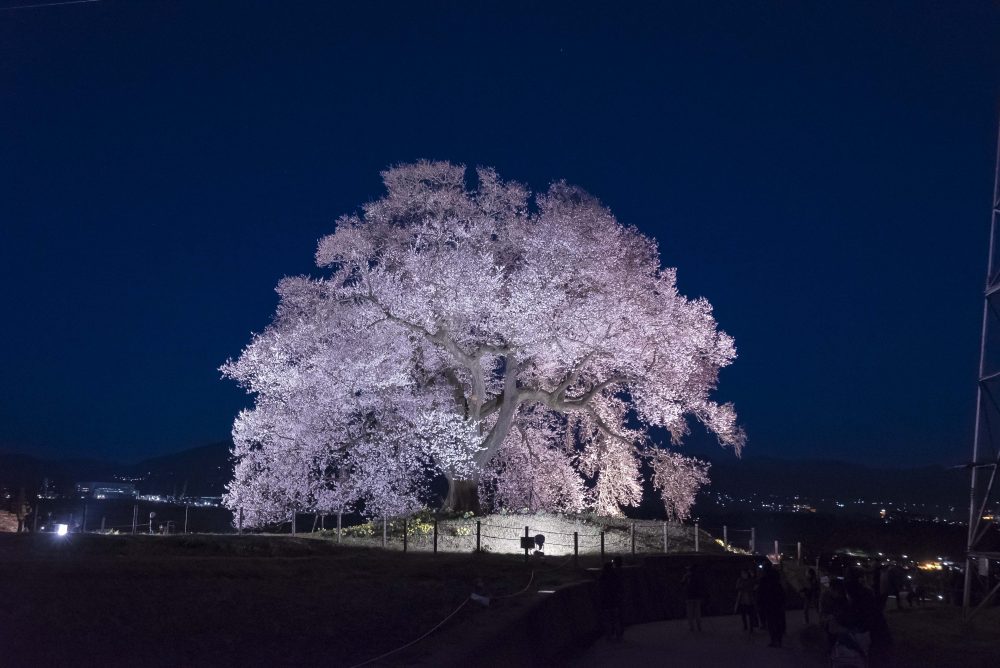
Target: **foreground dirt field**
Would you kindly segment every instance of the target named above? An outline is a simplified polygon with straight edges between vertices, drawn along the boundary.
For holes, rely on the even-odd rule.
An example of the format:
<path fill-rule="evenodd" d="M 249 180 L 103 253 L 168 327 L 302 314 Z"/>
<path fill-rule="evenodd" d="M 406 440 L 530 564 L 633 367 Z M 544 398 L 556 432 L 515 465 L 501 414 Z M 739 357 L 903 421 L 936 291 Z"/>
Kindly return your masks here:
<path fill-rule="evenodd" d="M 413 554 L 339 547 L 325 541 L 262 536 L 88 536 L 16 535 L 0 535 L 0 667 L 45 666 L 350 666 L 413 640 L 454 610 L 467 597 L 480 577 L 493 595 L 516 592 L 526 585 L 531 571 L 520 558 L 493 555 Z M 486 610 L 468 604 L 449 624 L 445 634 L 395 657 L 392 663 L 434 662 L 428 653 L 487 623 L 499 606 Z M 558 561 L 537 569 L 532 589 L 553 586 L 587 576 Z M 500 612 L 528 604 L 517 596 L 501 603 Z"/>

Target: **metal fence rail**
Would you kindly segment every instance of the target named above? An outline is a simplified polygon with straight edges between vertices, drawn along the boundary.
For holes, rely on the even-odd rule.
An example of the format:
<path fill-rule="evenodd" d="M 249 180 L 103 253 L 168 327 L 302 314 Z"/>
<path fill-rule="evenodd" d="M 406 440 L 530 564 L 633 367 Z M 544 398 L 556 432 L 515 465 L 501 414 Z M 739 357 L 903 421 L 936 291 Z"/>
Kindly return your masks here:
<path fill-rule="evenodd" d="M 291 512 L 288 520 L 270 525 L 271 529 L 296 535 L 324 535 L 344 544 L 417 552 L 486 552 L 516 554 L 538 551 L 555 556 L 700 552 L 720 550 L 751 554 L 765 554 L 775 559 L 792 557 L 801 561 L 804 555 L 802 543 L 778 540 L 759 545 L 755 527 L 703 526 L 697 524 L 621 518 L 575 518 L 552 515 L 491 515 L 484 518 L 435 518 L 425 515 L 382 519 L 345 526 L 343 516 Z M 161 503 L 121 501 L 107 505 L 93 501 L 82 501 L 75 504 L 65 504 L 61 514 L 69 517 L 71 532 L 104 533 L 165 534 L 202 532 L 218 533 L 227 527 L 241 533 L 243 513 L 185 503 Z M 53 524 L 57 521 L 50 511 L 44 524 Z M 222 514 L 233 520 L 231 525 L 219 520 Z M 37 531 L 40 512 L 36 513 L 34 527 Z M 336 530 L 332 526 L 331 518 L 336 518 Z M 522 541 L 542 536 L 543 540 Z"/>
<path fill-rule="evenodd" d="M 466 519 L 387 518 L 341 528 L 335 533 L 327 529 L 322 535 L 334 537 L 339 543 L 416 552 L 461 552 L 526 553 L 540 552 L 553 556 L 673 553 L 703 551 L 711 544 L 724 548 L 724 542 L 698 526 L 651 520 L 613 520 L 596 525 L 588 520 L 571 521 L 563 518 L 510 515 L 494 516 L 482 520 Z M 575 524 L 576 531 L 566 530 Z"/>

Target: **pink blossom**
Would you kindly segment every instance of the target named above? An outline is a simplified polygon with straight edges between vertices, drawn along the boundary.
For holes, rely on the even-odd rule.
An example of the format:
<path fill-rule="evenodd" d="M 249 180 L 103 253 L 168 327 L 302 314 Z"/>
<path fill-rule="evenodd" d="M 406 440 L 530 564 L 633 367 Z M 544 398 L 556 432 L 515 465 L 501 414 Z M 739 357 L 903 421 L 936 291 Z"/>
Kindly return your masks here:
<path fill-rule="evenodd" d="M 255 406 L 238 417 L 233 429 L 237 472 L 226 501 L 267 518 L 288 508 L 360 507 L 370 514 L 401 513 L 426 501 L 428 475 L 443 474 L 452 485 L 475 484 L 500 506 L 618 513 L 641 498 L 640 464 L 645 457 L 653 462 L 660 490 L 670 488 L 669 511 L 679 518 L 689 510 L 685 489 L 703 484 L 704 470 L 663 459 L 665 450 L 650 443 L 646 430 L 656 426 L 669 430 L 676 446 L 688 431 L 688 419 L 695 418 L 737 454 L 745 441 L 731 405 L 712 402 L 719 372 L 737 356 L 732 339 L 717 328 L 709 302 L 678 294 L 674 270 L 661 267 L 656 241 L 617 222 L 612 213 L 588 193 L 559 181 L 535 198 L 520 184 L 501 181 L 493 170 L 477 169 L 478 188 L 468 188 L 464 166 L 422 161 L 384 171 L 385 196 L 338 220 L 334 233 L 320 240 L 315 261 L 329 272 L 325 278 L 288 277 L 279 284 L 280 303 L 274 321 L 222 370 L 255 397 Z"/>

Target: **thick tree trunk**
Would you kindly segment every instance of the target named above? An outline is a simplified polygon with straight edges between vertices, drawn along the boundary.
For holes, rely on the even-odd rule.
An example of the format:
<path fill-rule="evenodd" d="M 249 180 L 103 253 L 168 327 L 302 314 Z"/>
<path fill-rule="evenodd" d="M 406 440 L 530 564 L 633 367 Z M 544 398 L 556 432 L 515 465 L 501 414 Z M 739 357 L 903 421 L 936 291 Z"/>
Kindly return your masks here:
<path fill-rule="evenodd" d="M 478 495 L 478 482 L 474 480 L 469 480 L 449 479 L 449 489 L 444 505 L 444 509 L 453 512 L 471 512 L 477 515 L 480 514 L 481 508 Z"/>

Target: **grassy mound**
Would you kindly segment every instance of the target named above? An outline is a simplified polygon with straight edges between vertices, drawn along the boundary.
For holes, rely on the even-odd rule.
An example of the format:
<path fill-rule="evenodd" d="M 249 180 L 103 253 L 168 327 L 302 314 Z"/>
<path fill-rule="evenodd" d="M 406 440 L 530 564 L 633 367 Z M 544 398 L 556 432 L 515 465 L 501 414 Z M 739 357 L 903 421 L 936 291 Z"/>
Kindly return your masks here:
<path fill-rule="evenodd" d="M 518 514 L 497 513 L 479 517 L 445 517 L 437 519 L 438 534 L 437 549 L 442 552 L 472 552 L 476 547 L 478 523 L 480 549 L 497 554 L 521 554 L 520 538 L 526 536 L 544 535 L 544 552 L 552 557 L 574 554 L 574 532 L 579 555 L 595 555 L 601 552 L 601 533 L 603 532 L 605 554 L 631 553 L 634 526 L 635 552 L 639 554 L 695 551 L 694 528 L 677 523 L 584 515 L 573 515 L 552 513 Z M 431 514 L 409 519 L 405 525 L 407 550 L 415 551 L 433 551 L 434 518 Z M 343 544 L 380 547 L 383 541 L 383 521 L 377 520 L 343 529 L 340 538 Z M 387 520 L 384 528 L 385 546 L 392 549 L 403 549 L 404 524 L 402 520 Z M 699 535 L 699 550 L 706 552 L 722 552 L 721 548 L 710 535 L 702 531 Z M 313 535 L 336 539 L 336 531 L 327 530 Z"/>

